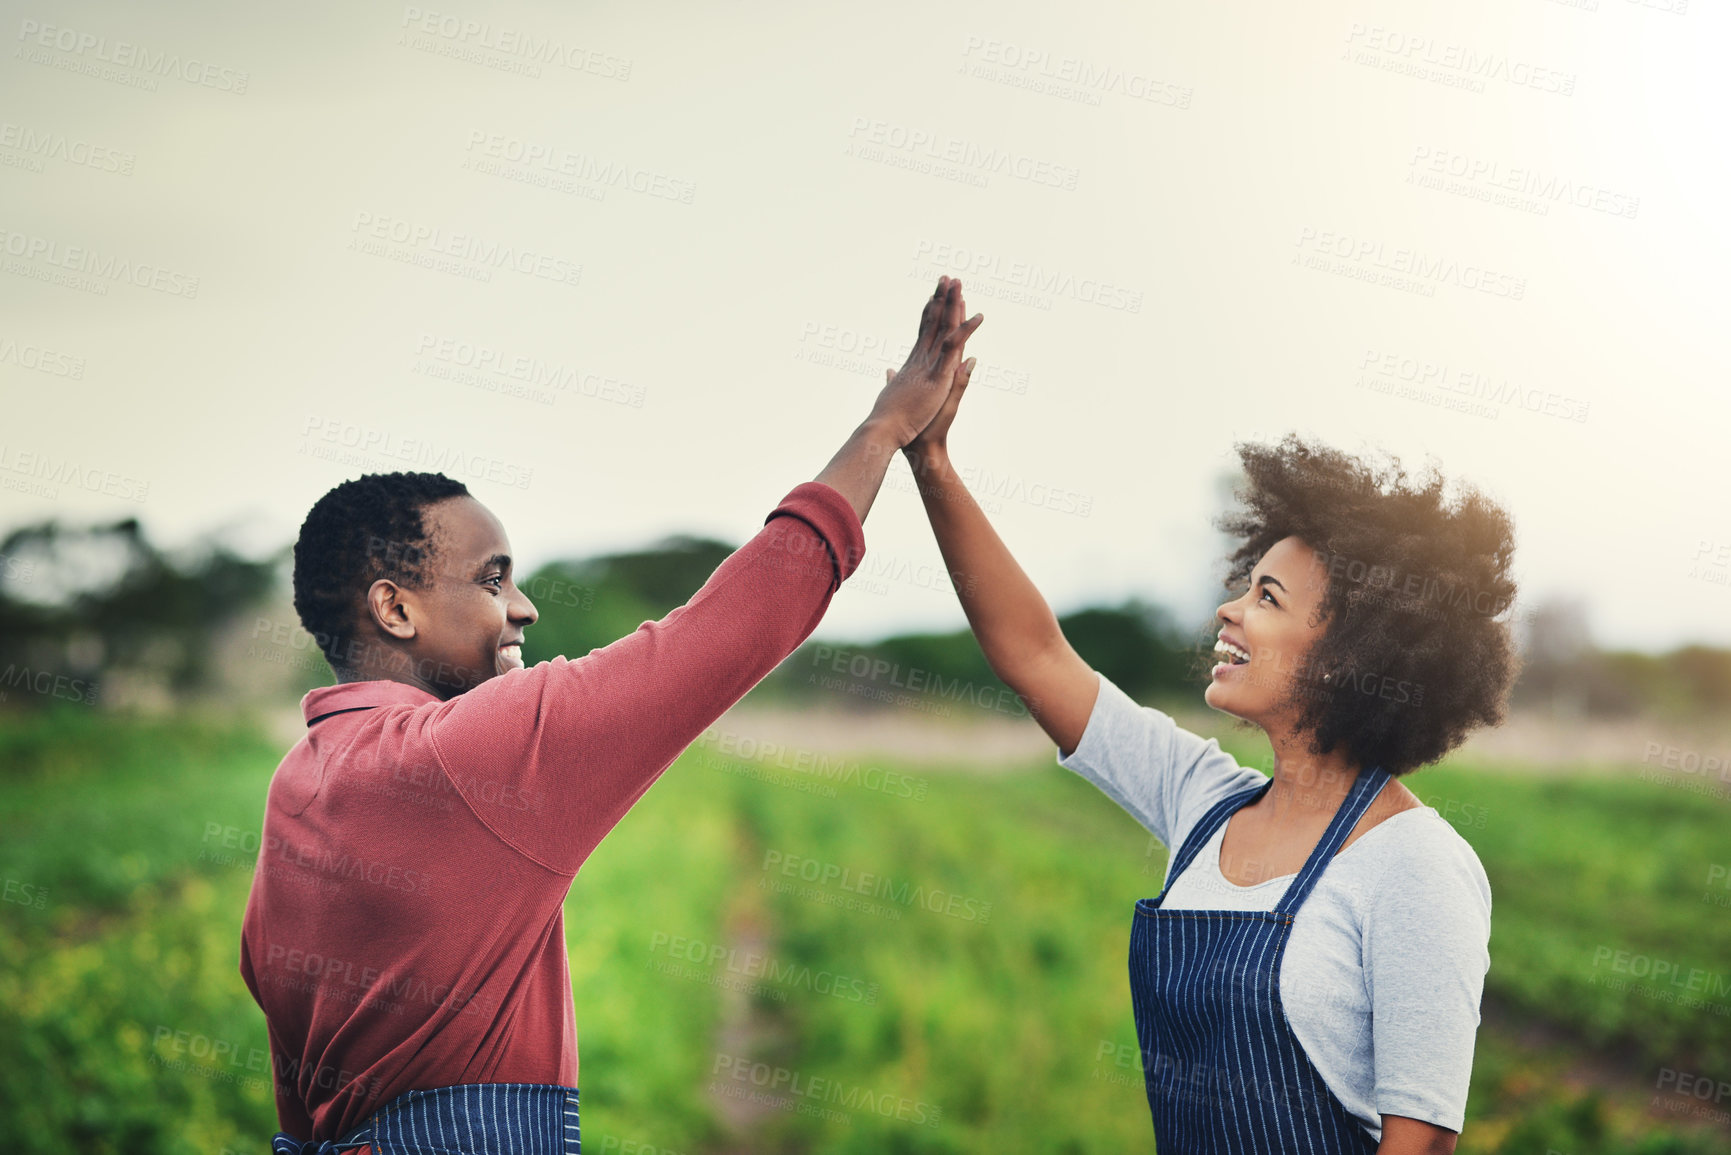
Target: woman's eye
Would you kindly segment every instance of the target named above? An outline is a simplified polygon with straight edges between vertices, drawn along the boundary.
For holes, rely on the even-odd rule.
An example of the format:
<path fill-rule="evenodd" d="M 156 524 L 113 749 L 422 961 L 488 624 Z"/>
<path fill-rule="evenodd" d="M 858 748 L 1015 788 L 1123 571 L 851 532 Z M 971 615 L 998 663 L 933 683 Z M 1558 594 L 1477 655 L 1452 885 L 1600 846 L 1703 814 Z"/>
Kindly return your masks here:
<path fill-rule="evenodd" d="M 1267 599 L 1271 603 L 1275 605 L 1279 604 L 1272 596 L 1271 592 L 1268 589 L 1264 588 L 1263 593 L 1263 597 Z"/>

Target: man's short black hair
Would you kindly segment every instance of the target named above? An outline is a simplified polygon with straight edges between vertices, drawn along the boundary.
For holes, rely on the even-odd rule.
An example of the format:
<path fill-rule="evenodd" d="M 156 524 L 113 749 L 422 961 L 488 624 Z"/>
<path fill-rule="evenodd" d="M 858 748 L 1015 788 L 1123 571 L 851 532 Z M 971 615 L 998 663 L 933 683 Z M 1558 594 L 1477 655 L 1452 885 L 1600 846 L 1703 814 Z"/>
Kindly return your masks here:
<path fill-rule="evenodd" d="M 302 524 L 294 549 L 293 591 L 296 613 L 335 670 L 350 665 L 351 643 L 365 591 L 377 580 L 390 580 L 412 590 L 426 587 L 433 550 L 422 514 L 427 506 L 450 498 L 470 495 L 464 484 L 439 473 L 402 472 L 366 475 L 337 485 L 316 502 Z"/>
<path fill-rule="evenodd" d="M 1410 479 L 1392 456 L 1386 469 L 1289 433 L 1278 445 L 1237 445 L 1248 483 L 1238 493 L 1244 507 L 1219 519 L 1218 526 L 1241 542 L 1229 560 L 1228 587 L 1245 582 L 1259 559 L 1278 541 L 1295 535 L 1308 546 L 1326 583 L 1318 610 L 1327 624 L 1292 680 L 1292 700 L 1304 703 L 1299 728 L 1309 734 L 1312 752 L 1325 755 L 1338 747 L 1363 768 L 1378 764 L 1397 776 L 1439 759 L 1477 728 L 1500 723 L 1520 664 L 1506 615 L 1518 592 L 1511 575 L 1515 536 L 1509 514 L 1472 486 L 1462 484 L 1451 501 L 1434 463 L 1422 477 Z"/>

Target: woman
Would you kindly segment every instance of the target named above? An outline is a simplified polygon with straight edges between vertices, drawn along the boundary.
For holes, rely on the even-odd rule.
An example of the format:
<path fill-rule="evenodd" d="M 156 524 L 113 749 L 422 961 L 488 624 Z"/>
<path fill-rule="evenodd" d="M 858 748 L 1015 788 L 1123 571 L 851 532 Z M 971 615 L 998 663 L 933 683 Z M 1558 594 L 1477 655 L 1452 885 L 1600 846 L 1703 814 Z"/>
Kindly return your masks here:
<path fill-rule="evenodd" d="M 1500 722 L 1517 663 L 1503 614 L 1514 600 L 1510 519 L 1473 489 L 1449 502 L 1434 471 L 1410 484 L 1397 462 L 1385 471 L 1290 435 L 1277 446 L 1242 446 L 1245 507 L 1220 525 L 1239 540 L 1226 583 L 1240 592 L 1216 610 L 1218 637 L 1205 702 L 1265 731 L 1275 757 L 1269 778 L 1127 695 L 1076 655 L 1048 607 L 957 477 L 946 439 L 973 364 L 960 366 L 946 404 L 906 452 L 940 547 L 966 614 L 988 660 L 1058 746 L 1058 762 L 1092 781 L 1174 851 L 1161 895 L 1136 903 L 1130 942 L 1130 986 L 1150 1108 L 1161 1155 L 1201 1152 L 1452 1152 L 1463 1121 L 1483 978 L 1489 967 L 1490 887 L 1475 853 L 1447 821 L 1395 779 L 1442 757 L 1476 727 Z"/>

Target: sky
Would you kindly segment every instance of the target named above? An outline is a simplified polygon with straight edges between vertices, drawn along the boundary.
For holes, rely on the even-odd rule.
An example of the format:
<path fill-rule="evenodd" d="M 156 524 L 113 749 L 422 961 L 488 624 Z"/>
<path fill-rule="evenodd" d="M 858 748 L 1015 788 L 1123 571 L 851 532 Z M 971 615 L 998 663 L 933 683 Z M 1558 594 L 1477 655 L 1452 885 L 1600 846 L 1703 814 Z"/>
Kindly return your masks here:
<path fill-rule="evenodd" d="M 922 302 L 943 273 L 963 278 L 980 365 L 951 437 L 952 455 L 1019 560 L 1059 611 L 1139 596 L 1205 616 L 1221 598 L 1223 542 L 1211 527 L 1240 442 L 1297 433 L 1475 485 L 1514 516 L 1522 612 L 1557 598 L 1581 604 L 1600 644 L 1657 651 L 1691 642 L 1731 645 L 1728 350 L 1729 20 L 1723 7 L 1672 0 L 1151 4 L 466 4 L 4 4 L 0 86 L 0 529 L 56 517 L 77 524 L 134 516 L 171 547 L 220 533 L 254 554 L 286 544 L 321 493 L 362 472 L 436 468 L 461 479 L 503 519 L 523 568 L 690 532 L 743 542 L 789 489 L 823 469 L 911 344 Z M 819 631 L 838 640 L 963 625 L 904 464 L 896 463 L 866 524 L 868 556 Z"/>

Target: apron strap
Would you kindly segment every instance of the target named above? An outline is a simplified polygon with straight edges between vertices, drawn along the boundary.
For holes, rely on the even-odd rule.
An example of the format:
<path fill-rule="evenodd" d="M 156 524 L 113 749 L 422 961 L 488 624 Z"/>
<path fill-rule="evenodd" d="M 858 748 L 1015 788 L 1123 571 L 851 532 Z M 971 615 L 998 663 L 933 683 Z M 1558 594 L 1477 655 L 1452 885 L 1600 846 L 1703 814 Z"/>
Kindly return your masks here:
<path fill-rule="evenodd" d="M 1360 772 L 1324 834 L 1308 860 L 1289 887 L 1275 909 L 1277 913 L 1292 914 L 1296 912 L 1318 880 L 1322 872 L 1391 776 L 1382 766 L 1377 765 Z"/>
<path fill-rule="evenodd" d="M 1272 777 L 1268 781 L 1220 800 L 1195 823 L 1182 842 L 1168 870 L 1166 884 L 1154 902 L 1155 906 L 1163 905 L 1165 896 L 1175 881 L 1213 834 L 1236 810 L 1257 800 L 1272 787 L 1273 781 Z"/>

